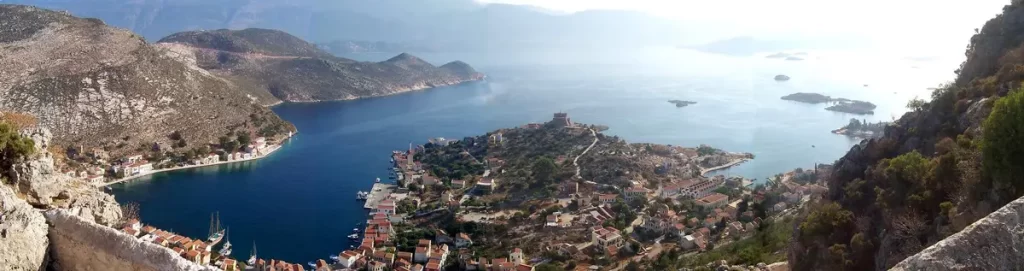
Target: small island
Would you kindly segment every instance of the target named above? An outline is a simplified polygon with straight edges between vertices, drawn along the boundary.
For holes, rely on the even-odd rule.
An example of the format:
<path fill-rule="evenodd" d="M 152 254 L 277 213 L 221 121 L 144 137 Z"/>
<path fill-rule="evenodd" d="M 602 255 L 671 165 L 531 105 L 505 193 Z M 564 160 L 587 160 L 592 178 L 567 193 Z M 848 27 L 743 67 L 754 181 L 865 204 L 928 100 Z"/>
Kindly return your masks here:
<path fill-rule="evenodd" d="M 695 104 L 697 103 L 693 101 L 675 100 L 669 100 L 668 102 L 676 105 L 676 107 L 685 107 L 689 105 Z"/>
<path fill-rule="evenodd" d="M 828 96 L 816 93 L 805 93 L 799 92 L 801 93 L 795 93 L 791 94 L 781 97 L 781 99 L 786 100 L 813 104 L 826 103 L 832 101 L 832 98 Z"/>
<path fill-rule="evenodd" d="M 812 104 L 831 103 L 831 105 L 825 110 L 862 115 L 871 115 L 877 106 L 869 102 L 856 100 L 852 100 L 844 98 L 832 98 L 832 97 L 817 93 L 795 93 L 781 97 L 781 99 L 786 100 Z"/>
<path fill-rule="evenodd" d="M 790 77 L 785 75 L 781 75 L 780 73 L 780 75 L 776 75 L 774 78 L 774 80 L 779 81 L 786 81 L 790 80 Z"/>
<path fill-rule="evenodd" d="M 804 60 L 803 58 L 792 56 L 788 56 L 790 57 L 786 57 L 785 60 L 790 61 L 800 61 Z"/>
<path fill-rule="evenodd" d="M 850 137 L 862 139 L 875 138 L 883 135 L 885 127 L 891 123 L 885 122 L 869 123 L 865 120 L 859 120 L 853 117 L 847 125 L 832 131 L 833 134 L 844 135 Z"/>
<path fill-rule="evenodd" d="M 774 59 L 790 57 L 791 55 L 787 53 L 782 52 L 778 52 L 780 53 L 777 53 L 766 56 L 766 58 L 770 58 Z"/>
<path fill-rule="evenodd" d="M 869 102 L 853 100 L 845 100 L 843 101 L 835 101 L 835 104 L 826 108 L 826 110 L 840 112 L 862 115 L 871 115 L 874 113 L 873 111 L 877 106 Z"/>

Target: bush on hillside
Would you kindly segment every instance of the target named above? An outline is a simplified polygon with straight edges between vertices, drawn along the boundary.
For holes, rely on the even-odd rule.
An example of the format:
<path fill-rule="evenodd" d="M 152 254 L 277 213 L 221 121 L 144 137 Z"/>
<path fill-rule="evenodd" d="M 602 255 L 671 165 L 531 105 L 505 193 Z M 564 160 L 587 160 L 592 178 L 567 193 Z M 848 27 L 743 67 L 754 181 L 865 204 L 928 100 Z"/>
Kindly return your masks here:
<path fill-rule="evenodd" d="M 1018 90 L 1004 97 L 997 100 L 991 113 L 983 124 L 983 138 L 982 142 L 983 166 L 986 174 L 995 182 L 1013 187 L 1012 195 L 1017 196 L 1024 193 L 1024 91 Z"/>

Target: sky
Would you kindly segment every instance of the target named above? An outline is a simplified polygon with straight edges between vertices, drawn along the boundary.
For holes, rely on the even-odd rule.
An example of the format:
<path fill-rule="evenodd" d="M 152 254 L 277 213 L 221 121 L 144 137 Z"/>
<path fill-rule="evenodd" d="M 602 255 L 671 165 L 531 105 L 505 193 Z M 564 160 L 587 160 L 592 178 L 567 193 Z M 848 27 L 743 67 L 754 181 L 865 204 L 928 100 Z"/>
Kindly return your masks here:
<path fill-rule="evenodd" d="M 819 0 L 774 0 L 768 1 L 748 0 L 509 0 L 476 0 L 485 3 L 498 3 L 531 5 L 559 11 L 570 12 L 597 9 L 616 9 L 641 11 L 677 20 L 685 24 L 707 26 L 712 38 L 724 38 L 732 36 L 750 36 L 759 37 L 782 36 L 820 37 L 825 38 L 841 36 L 869 39 L 880 47 L 901 52 L 920 51 L 920 55 L 947 54 L 951 51 L 962 53 L 975 28 L 979 28 L 989 19 L 995 16 L 1009 0 L 869 0 L 849 1 Z"/>

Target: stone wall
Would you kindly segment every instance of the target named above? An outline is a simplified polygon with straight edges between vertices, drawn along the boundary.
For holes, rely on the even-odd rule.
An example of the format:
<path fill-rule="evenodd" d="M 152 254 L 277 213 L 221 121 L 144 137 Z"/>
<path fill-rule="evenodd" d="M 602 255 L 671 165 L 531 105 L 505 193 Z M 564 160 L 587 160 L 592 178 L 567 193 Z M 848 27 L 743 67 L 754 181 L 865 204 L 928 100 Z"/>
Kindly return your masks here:
<path fill-rule="evenodd" d="M 955 234 L 918 253 L 906 259 L 891 269 L 899 271 L 908 270 L 1024 270 L 1024 198 L 1020 198 L 1008 204 Z"/>
<path fill-rule="evenodd" d="M 51 210 L 44 213 L 47 221 L 51 225 L 49 233 L 50 248 L 49 256 L 52 260 L 49 267 L 53 270 L 110 271 L 147 271 L 168 270 L 213 271 L 219 269 L 198 265 L 190 262 L 179 256 L 171 250 L 158 245 L 142 241 L 117 230 L 83 219 L 64 210 Z"/>

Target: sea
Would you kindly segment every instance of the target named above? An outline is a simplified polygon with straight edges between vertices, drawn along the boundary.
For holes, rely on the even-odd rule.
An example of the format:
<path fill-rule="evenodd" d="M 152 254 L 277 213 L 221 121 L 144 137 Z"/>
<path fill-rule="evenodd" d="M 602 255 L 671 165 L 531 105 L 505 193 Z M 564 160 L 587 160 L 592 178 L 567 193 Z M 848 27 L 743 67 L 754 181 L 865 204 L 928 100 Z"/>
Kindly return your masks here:
<path fill-rule="evenodd" d="M 756 159 L 716 174 L 750 178 L 760 182 L 775 174 L 835 161 L 861 140 L 829 133 L 855 118 L 867 121 L 890 121 L 905 113 L 908 99 L 930 97 L 931 88 L 951 79 L 958 60 L 915 59 L 871 53 L 825 52 L 800 52 L 801 61 L 766 58 L 762 56 L 724 56 L 671 48 L 650 48 L 645 50 L 533 52 L 498 54 L 415 54 L 437 65 L 459 58 L 488 75 L 484 81 L 376 98 L 348 101 L 278 105 L 272 110 L 296 125 L 299 132 L 273 155 L 256 161 L 161 173 L 110 187 L 119 203 L 139 202 L 143 223 L 191 237 L 207 237 L 212 213 L 218 212 L 222 225 L 228 228 L 236 259 L 247 259 L 255 243 L 259 257 L 300 263 L 327 258 L 357 243 L 345 237 L 368 215 L 354 195 L 361 190 L 369 190 L 376 178 L 388 179 L 389 153 L 438 137 L 457 139 L 507 127 L 550 120 L 554 112 L 567 112 L 574 122 L 610 126 L 606 133 L 638 144 L 643 142 L 688 146 L 705 144 L 728 151 L 754 153 Z M 784 101 L 779 97 L 796 92 L 811 92 L 873 102 L 879 106 L 874 115 L 862 116 L 826 111 L 823 106 Z M 361 54 L 344 56 L 363 61 L 381 61 L 395 54 Z M 694 105 L 678 108 L 667 101 L 672 99 L 695 101 Z M 781 73 L 792 79 L 779 83 L 772 78 Z"/>

